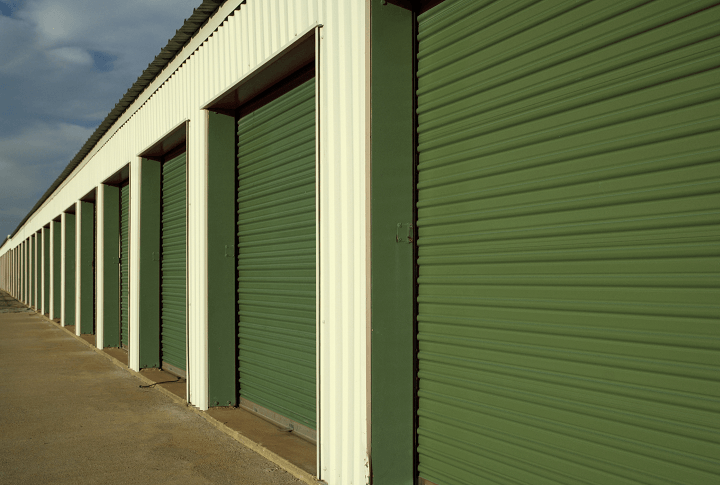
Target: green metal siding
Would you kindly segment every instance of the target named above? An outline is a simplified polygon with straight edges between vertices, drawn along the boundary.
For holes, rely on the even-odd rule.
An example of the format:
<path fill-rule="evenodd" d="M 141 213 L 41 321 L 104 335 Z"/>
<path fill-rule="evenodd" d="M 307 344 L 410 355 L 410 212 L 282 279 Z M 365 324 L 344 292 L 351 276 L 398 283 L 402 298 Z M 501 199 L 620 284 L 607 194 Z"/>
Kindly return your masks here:
<path fill-rule="evenodd" d="M 78 223 L 80 226 L 80 264 L 78 275 L 80 282 L 80 316 L 81 334 L 94 334 L 94 322 L 95 318 L 94 309 L 94 289 L 95 285 L 94 278 L 94 262 L 95 258 L 94 241 L 94 210 L 95 203 L 82 201 L 77 204 L 80 209 L 80 217 Z"/>
<path fill-rule="evenodd" d="M 315 253 L 316 249 L 315 220 L 315 83 L 314 78 L 239 120 L 238 125 L 238 256 L 239 342 L 240 396 L 310 428 L 316 429 L 315 380 Z"/>
<path fill-rule="evenodd" d="M 160 264 L 161 242 L 162 170 L 160 162 L 143 158 L 140 163 L 138 192 L 139 206 L 139 245 L 138 250 L 139 256 L 138 267 L 133 269 L 139 289 L 137 305 L 139 309 L 138 316 L 138 332 L 140 368 L 160 368 L 161 331 L 160 322 L 161 282 L 161 268 Z"/>
<path fill-rule="evenodd" d="M 34 271 L 35 267 L 34 257 L 35 241 L 35 235 L 31 235 L 29 239 L 30 256 L 29 261 L 29 278 L 30 288 L 29 293 L 30 299 L 29 304 L 31 307 L 35 307 L 35 290 L 34 286 L 35 282 L 35 275 Z"/>
<path fill-rule="evenodd" d="M 20 270 L 21 278 L 21 296 L 20 301 L 25 303 L 27 299 L 26 290 L 26 270 L 27 272 L 26 263 L 26 258 L 27 250 L 26 252 L 25 240 L 20 244 L 21 260 L 21 272 Z"/>
<path fill-rule="evenodd" d="M 120 298 L 120 341 L 122 347 L 128 348 L 129 308 L 129 225 L 130 203 L 130 186 L 126 185 L 121 188 L 120 197 Z"/>
<path fill-rule="evenodd" d="M 416 484 L 414 443 L 415 431 L 415 374 L 414 284 L 415 255 L 412 241 L 397 241 L 397 223 L 408 225 L 414 221 L 414 102 L 414 13 L 394 5 L 383 4 L 383 0 L 372 0 L 371 5 L 371 123 L 371 260 L 371 419 L 372 485 L 412 485 Z"/>
<path fill-rule="evenodd" d="M 22 243 L 22 302 L 25 303 L 27 302 L 27 248 L 26 243 L 24 240 Z"/>
<path fill-rule="evenodd" d="M 53 318 L 60 318 L 61 312 L 61 225 L 59 221 L 53 221 L 52 245 L 53 261 Z"/>
<path fill-rule="evenodd" d="M 162 307 L 161 313 L 162 339 L 162 361 L 181 370 L 186 370 L 186 240 L 187 236 L 186 209 L 186 153 L 162 164 L 162 273 L 161 289 Z"/>
<path fill-rule="evenodd" d="M 103 283 L 103 347 L 120 347 L 120 305 L 119 298 L 120 292 L 119 285 L 120 281 L 119 256 L 120 249 L 119 245 L 120 235 L 120 189 L 114 186 L 100 185 L 103 195 L 102 211 L 103 215 L 102 223 L 103 245 L 102 249 L 103 269 L 101 276 Z"/>
<path fill-rule="evenodd" d="M 76 252 L 75 241 L 76 237 L 75 228 L 75 215 L 67 213 L 65 216 L 65 305 L 65 312 L 63 317 L 63 321 L 66 326 L 70 326 L 75 325 L 76 312 L 75 311 L 75 298 Z"/>
<path fill-rule="evenodd" d="M 235 171 L 237 163 L 235 141 L 237 127 L 235 117 L 211 112 L 208 116 L 207 218 L 207 276 L 208 346 L 208 390 L 210 406 L 236 406 L 238 397 L 237 386 L 236 308 L 237 304 L 235 248 L 237 233 L 235 203 L 237 196 Z"/>
<path fill-rule="evenodd" d="M 483 2 L 464 0 L 445 2 L 419 17 L 418 94 L 418 180 L 419 475 L 440 485 L 490 483 L 688 483 L 720 483 L 720 277 L 720 162 L 720 8 L 711 2 Z"/>

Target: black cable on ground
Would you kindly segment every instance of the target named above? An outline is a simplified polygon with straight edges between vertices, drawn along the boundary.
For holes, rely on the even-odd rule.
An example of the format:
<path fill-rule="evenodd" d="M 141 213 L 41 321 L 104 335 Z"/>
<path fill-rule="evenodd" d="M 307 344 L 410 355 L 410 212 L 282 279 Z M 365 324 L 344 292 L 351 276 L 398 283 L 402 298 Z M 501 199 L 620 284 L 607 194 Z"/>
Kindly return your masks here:
<path fill-rule="evenodd" d="M 139 385 L 139 388 L 151 388 L 159 384 L 170 383 L 179 383 L 185 379 L 181 377 L 177 377 L 177 379 L 175 380 L 164 381 L 156 382 L 152 384 L 148 385 Z"/>

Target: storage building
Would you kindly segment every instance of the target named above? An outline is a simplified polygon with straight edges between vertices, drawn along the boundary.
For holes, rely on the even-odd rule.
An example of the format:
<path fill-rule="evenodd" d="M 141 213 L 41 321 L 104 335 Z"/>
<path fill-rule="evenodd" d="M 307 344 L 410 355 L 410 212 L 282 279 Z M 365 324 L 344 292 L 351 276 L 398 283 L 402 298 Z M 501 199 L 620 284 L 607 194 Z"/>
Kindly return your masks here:
<path fill-rule="evenodd" d="M 48 317 L 95 337 L 96 346 L 126 348 L 130 369 L 161 367 L 187 379 L 187 402 L 203 411 L 216 406 L 243 406 L 296 431 L 316 444 L 318 477 L 330 485 L 371 484 L 719 483 L 720 477 L 720 7 L 713 1 L 248 0 L 204 1 L 117 105 L 0 250 L 1 287 Z"/>

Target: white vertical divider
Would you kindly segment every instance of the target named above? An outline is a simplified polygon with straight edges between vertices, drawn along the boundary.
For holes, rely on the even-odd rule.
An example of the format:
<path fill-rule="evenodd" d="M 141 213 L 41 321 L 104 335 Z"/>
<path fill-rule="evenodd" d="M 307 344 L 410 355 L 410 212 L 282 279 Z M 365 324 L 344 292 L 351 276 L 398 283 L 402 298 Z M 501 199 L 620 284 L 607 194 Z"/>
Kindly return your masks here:
<path fill-rule="evenodd" d="M 187 382 L 189 402 L 202 410 L 208 410 L 208 362 L 207 281 L 207 193 L 207 168 L 208 162 L 207 131 L 208 118 L 207 113 L 200 109 L 205 97 L 198 94 L 204 89 L 187 89 L 191 94 L 188 100 L 191 105 L 184 107 L 192 113 L 191 120 L 188 124 L 188 138 L 187 142 L 188 158 L 188 378 Z M 193 73 L 191 86 L 203 87 L 209 81 L 204 77 L 216 52 L 210 48 L 194 53 L 188 63 L 198 67 L 189 71 Z M 183 73 L 182 79 L 188 75 Z"/>
<path fill-rule="evenodd" d="M 27 266 L 26 265 L 26 245 L 24 240 L 20 245 L 21 249 L 21 277 L 22 281 L 21 288 L 21 301 L 26 303 L 27 296 L 26 289 L 27 285 L 26 270 Z"/>
<path fill-rule="evenodd" d="M 34 241 L 33 247 L 31 252 L 31 256 L 33 259 L 33 266 L 32 270 L 33 272 L 32 283 L 33 287 L 32 294 L 32 301 L 31 306 L 36 309 L 39 307 L 38 288 L 39 288 L 38 281 L 39 272 L 38 269 L 38 244 L 39 238 L 37 233 L 33 233 Z"/>
<path fill-rule="evenodd" d="M 49 300 L 48 298 L 49 306 L 48 313 L 51 320 L 58 317 L 54 313 L 55 304 L 54 303 L 56 297 L 55 292 L 54 278 L 55 274 L 55 234 L 57 225 L 52 220 L 50 221 L 49 238 Z"/>
<path fill-rule="evenodd" d="M 43 315 L 49 311 L 45 306 L 45 280 L 50 276 L 46 274 L 45 267 L 45 246 L 48 242 L 49 238 L 49 229 L 44 227 L 43 226 L 41 233 L 41 252 L 40 250 L 41 278 L 40 284 L 41 290 L 41 304 L 40 302 L 41 313 Z"/>
<path fill-rule="evenodd" d="M 81 314 L 81 241 L 81 218 L 82 204 L 76 201 L 76 214 L 75 237 L 76 242 L 75 251 L 76 276 L 75 281 L 75 332 L 77 336 L 81 336 L 81 322 L 80 318 Z"/>
<path fill-rule="evenodd" d="M 139 372 L 139 308 L 138 304 L 139 294 L 139 285 L 138 272 L 140 256 L 140 173 L 140 158 L 136 156 L 131 159 L 130 170 L 130 253 L 129 269 L 130 273 L 129 286 L 130 295 L 129 300 L 129 341 L 128 358 L 129 368 Z"/>
<path fill-rule="evenodd" d="M 17 294 L 16 298 L 22 302 L 22 242 L 16 247 L 17 255 Z"/>
<path fill-rule="evenodd" d="M 19 243 L 16 248 L 17 256 L 17 294 L 16 298 L 22 302 L 22 243 Z"/>
<path fill-rule="evenodd" d="M 103 276 L 104 272 L 104 261 L 102 256 L 104 252 L 104 239 L 103 235 L 104 219 L 103 213 L 104 211 L 104 185 L 100 184 L 97 188 L 96 194 L 96 250 L 95 261 L 96 309 L 96 344 L 97 348 L 102 349 L 104 345 L 104 280 Z"/>
<path fill-rule="evenodd" d="M 66 267 L 66 259 L 65 255 L 66 251 L 66 219 L 67 215 L 64 211 L 61 215 L 61 245 L 60 256 L 61 260 L 60 265 L 60 296 L 61 305 L 60 312 L 61 326 L 66 326 L 65 317 L 66 297 L 66 293 L 65 289 L 66 281 L 65 277 L 66 273 L 65 269 Z"/>
<path fill-rule="evenodd" d="M 24 297 L 24 257 L 23 255 L 24 249 L 22 241 L 18 246 L 18 256 L 19 260 L 18 265 L 18 279 L 19 283 L 18 300 L 23 301 Z"/>
<path fill-rule="evenodd" d="M 29 245 L 30 247 L 29 240 L 24 236 L 23 248 L 24 246 L 24 270 L 23 274 L 24 280 L 24 299 L 23 301 L 27 304 L 29 304 L 29 287 L 30 289 L 29 280 L 29 252 L 30 254 Z"/>
<path fill-rule="evenodd" d="M 331 485 L 364 484 L 369 482 L 367 366 L 367 301 L 366 172 L 367 168 L 365 108 L 366 28 L 365 2 L 326 1 L 319 1 L 320 11 L 317 21 L 324 26 L 320 29 L 319 56 L 320 204 L 320 391 L 319 478 Z"/>

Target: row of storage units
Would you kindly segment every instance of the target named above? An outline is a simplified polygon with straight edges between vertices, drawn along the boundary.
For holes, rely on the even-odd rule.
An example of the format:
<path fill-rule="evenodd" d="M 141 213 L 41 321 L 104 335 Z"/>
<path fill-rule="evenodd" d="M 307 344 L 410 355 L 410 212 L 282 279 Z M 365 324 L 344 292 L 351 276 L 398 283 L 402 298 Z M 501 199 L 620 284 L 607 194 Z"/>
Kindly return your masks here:
<path fill-rule="evenodd" d="M 188 403 L 201 408 L 242 405 L 316 442 L 319 478 L 329 484 L 646 483 L 718 483 L 720 477 L 720 7 L 709 1 L 437 1 L 237 0 L 222 3 L 162 71 L 134 100 L 84 159 L 0 249 L 0 284 L 23 302 L 81 334 L 95 334 L 97 346 L 126 348 L 131 369 L 158 367 L 187 378 Z"/>

